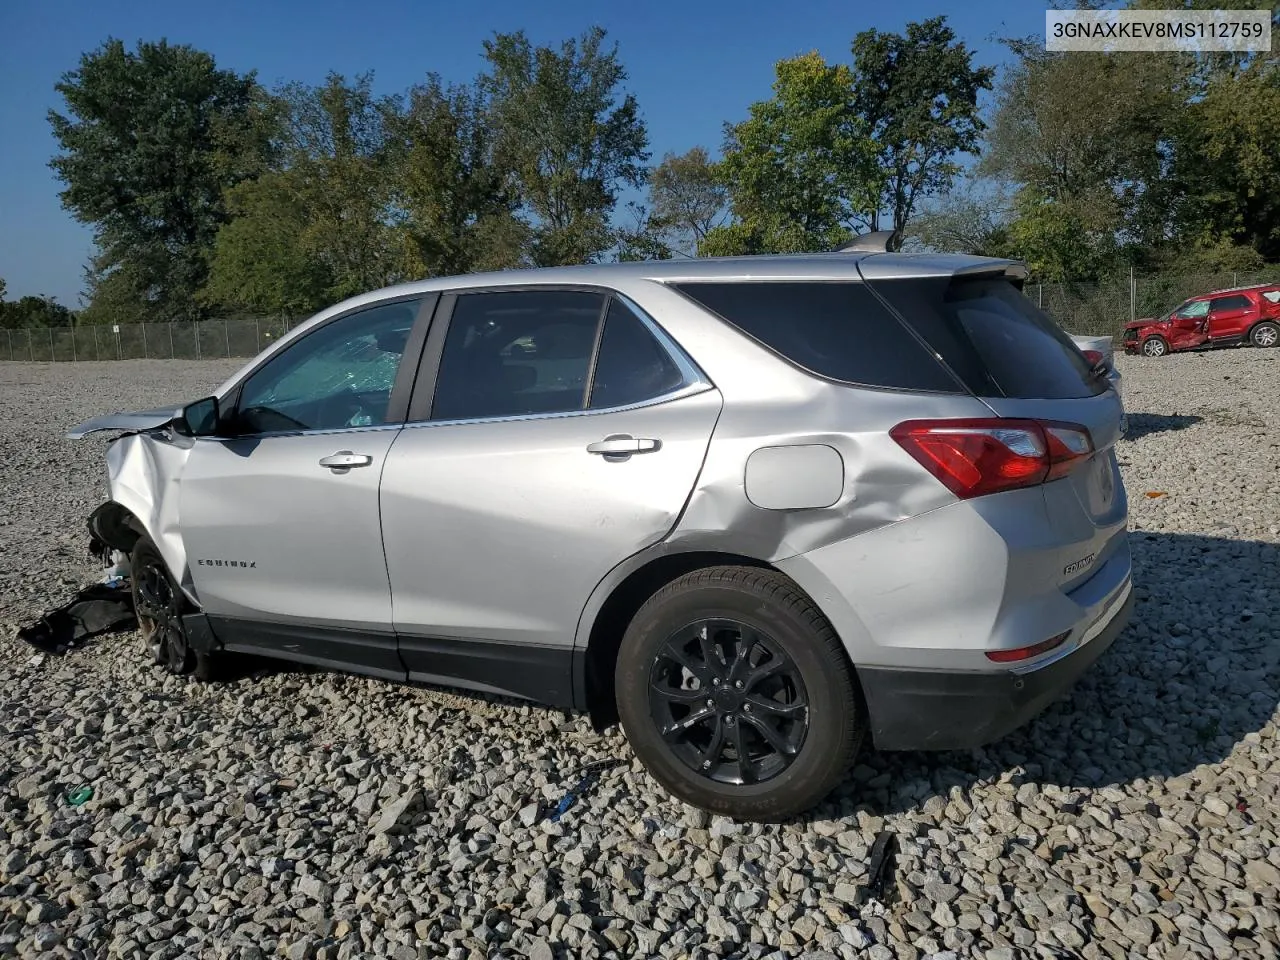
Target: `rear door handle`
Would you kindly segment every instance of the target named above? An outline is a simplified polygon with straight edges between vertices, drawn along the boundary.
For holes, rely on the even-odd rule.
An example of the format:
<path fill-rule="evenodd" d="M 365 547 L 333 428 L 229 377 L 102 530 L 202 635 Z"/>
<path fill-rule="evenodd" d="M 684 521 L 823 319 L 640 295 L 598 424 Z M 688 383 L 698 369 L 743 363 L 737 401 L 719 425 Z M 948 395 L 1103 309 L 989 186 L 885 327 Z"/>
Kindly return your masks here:
<path fill-rule="evenodd" d="M 334 470 L 346 471 L 354 467 L 369 466 L 372 462 L 371 455 L 356 454 L 351 451 L 347 450 L 335 453 L 319 460 L 319 465 Z"/>
<path fill-rule="evenodd" d="M 589 444 L 586 449 L 588 453 L 604 456 L 608 458 L 619 457 L 627 457 L 634 454 L 644 453 L 657 451 L 661 445 L 660 440 L 649 438 L 636 438 L 629 435 L 615 435 Z"/>

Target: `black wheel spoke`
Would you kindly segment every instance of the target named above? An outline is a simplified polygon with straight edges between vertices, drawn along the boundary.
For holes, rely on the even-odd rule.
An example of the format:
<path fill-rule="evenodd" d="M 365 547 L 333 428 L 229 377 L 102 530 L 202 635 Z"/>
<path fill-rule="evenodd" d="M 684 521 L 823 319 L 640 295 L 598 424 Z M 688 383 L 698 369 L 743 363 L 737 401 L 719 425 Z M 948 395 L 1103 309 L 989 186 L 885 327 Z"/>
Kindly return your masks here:
<path fill-rule="evenodd" d="M 688 654 L 683 643 L 675 638 L 668 640 L 661 653 L 682 667 L 705 684 L 709 682 L 708 666 L 704 663 L 700 663 Z"/>
<path fill-rule="evenodd" d="M 662 736 L 669 739 L 674 736 L 683 734 L 707 719 L 716 718 L 716 712 L 714 708 L 705 706 L 692 712 L 682 718 L 671 723 L 662 729 Z"/>
<path fill-rule="evenodd" d="M 702 704 L 707 698 L 706 690 L 699 689 L 676 689 L 655 682 L 650 685 L 651 693 L 671 703 L 687 705 Z"/>
<path fill-rule="evenodd" d="M 749 696 L 745 700 L 753 712 L 770 714 L 787 719 L 803 716 L 808 706 L 806 702 L 802 701 L 783 703 L 768 697 L 758 696 Z"/>
<path fill-rule="evenodd" d="M 705 672 L 715 678 L 723 679 L 725 675 L 725 666 L 723 658 L 718 649 L 710 627 L 705 627 L 699 636 L 699 645 L 705 665 Z"/>
<path fill-rule="evenodd" d="M 716 715 L 715 724 L 710 742 L 700 755 L 701 764 L 703 769 L 708 769 L 715 765 L 724 749 L 725 739 L 725 724 L 720 717 Z"/>
<path fill-rule="evenodd" d="M 788 739 L 784 737 L 767 721 L 759 717 L 744 715 L 744 721 L 750 724 L 757 731 L 774 750 L 786 756 L 790 756 L 797 752 L 797 747 L 791 744 Z"/>
<path fill-rule="evenodd" d="M 733 743 L 740 780 L 743 784 L 755 782 L 755 774 L 745 740 L 743 724 L 739 722 L 733 726 Z"/>

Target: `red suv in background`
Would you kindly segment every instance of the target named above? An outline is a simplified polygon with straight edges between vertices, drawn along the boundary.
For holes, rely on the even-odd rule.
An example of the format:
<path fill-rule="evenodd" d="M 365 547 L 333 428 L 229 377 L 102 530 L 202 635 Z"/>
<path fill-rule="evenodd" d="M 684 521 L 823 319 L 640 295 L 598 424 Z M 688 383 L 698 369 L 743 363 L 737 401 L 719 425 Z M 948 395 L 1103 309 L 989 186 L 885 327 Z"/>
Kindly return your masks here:
<path fill-rule="evenodd" d="M 1125 353 L 1140 353 L 1148 357 L 1159 357 L 1171 352 L 1210 346 L 1238 345 L 1247 342 L 1259 347 L 1273 347 L 1280 344 L 1280 284 L 1262 284 L 1216 291 L 1189 299 L 1162 318 L 1146 318 L 1126 323 L 1123 342 Z"/>

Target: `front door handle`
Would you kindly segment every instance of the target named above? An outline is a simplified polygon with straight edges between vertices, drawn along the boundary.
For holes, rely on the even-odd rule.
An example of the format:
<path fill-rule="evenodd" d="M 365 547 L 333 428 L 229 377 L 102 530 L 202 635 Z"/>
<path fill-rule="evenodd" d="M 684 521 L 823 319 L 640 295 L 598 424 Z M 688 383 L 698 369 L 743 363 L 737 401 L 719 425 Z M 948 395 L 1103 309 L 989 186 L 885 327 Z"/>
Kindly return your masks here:
<path fill-rule="evenodd" d="M 369 466 L 372 462 L 371 455 L 356 454 L 348 450 L 343 450 L 319 460 L 319 465 L 335 471 L 340 471 L 344 472 L 354 467 Z"/>
<path fill-rule="evenodd" d="M 588 445 L 586 449 L 588 453 L 604 456 L 608 459 L 629 457 L 634 454 L 644 453 L 657 451 L 661 445 L 660 440 L 648 438 L 636 438 L 629 435 L 614 435 Z"/>

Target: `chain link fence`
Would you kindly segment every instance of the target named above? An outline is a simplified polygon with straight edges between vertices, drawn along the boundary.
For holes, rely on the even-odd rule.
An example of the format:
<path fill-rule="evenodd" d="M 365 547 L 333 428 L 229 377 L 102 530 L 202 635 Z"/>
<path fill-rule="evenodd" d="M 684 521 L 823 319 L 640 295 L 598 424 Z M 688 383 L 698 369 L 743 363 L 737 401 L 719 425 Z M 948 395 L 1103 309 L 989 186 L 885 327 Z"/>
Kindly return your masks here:
<path fill-rule="evenodd" d="M 0 360 L 25 361 L 82 361 L 86 360 L 251 358 L 291 328 L 286 320 L 244 318 L 185 322 L 0 330 Z M 1029 283 L 1023 291 L 1071 334 L 1120 337 L 1123 325 L 1128 320 L 1165 314 L 1188 297 L 1217 290 L 1262 283 L 1280 283 L 1280 265 L 1255 272 L 1229 272 L 1194 274 L 1159 274 L 1086 283 Z"/>
<path fill-rule="evenodd" d="M 138 359 L 216 359 L 253 357 L 289 330 L 292 324 L 280 319 L 219 319 L 207 321 L 36 328 L 0 331 L 0 360 L 49 362 Z"/>

